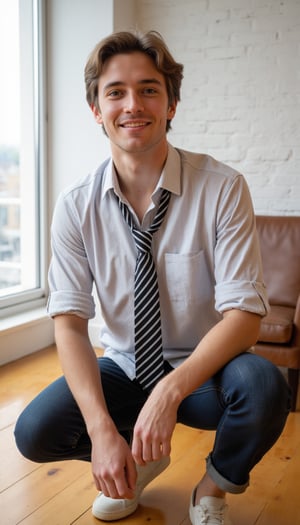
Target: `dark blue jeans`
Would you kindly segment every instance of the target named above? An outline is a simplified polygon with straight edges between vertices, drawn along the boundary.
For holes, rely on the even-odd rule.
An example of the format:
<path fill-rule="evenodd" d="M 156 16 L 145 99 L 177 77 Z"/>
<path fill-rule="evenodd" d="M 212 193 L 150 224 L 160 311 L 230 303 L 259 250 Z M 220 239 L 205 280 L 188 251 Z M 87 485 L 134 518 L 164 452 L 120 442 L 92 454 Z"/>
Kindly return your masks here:
<path fill-rule="evenodd" d="M 277 440 L 283 430 L 289 410 L 289 389 L 280 371 L 268 361 L 250 353 L 245 353 L 235 358 L 210 380 L 183 400 L 178 410 L 178 421 L 193 428 L 216 430 L 214 446 L 207 460 L 207 471 L 219 487 L 227 492 L 236 493 L 243 492 L 248 485 L 250 471 Z M 91 455 L 91 445 L 81 413 L 63 377 L 61 377 L 39 394 L 20 415 L 15 428 L 16 443 L 22 454 L 33 461 L 44 462 L 59 460 L 76 459 L 90 461 Z M 111 359 L 103 357 L 99 359 L 103 388 L 109 411 L 119 431 L 129 442 L 136 419 L 147 397 L 135 380 L 131 382 L 125 374 Z M 172 368 L 166 364 L 166 373 Z"/>

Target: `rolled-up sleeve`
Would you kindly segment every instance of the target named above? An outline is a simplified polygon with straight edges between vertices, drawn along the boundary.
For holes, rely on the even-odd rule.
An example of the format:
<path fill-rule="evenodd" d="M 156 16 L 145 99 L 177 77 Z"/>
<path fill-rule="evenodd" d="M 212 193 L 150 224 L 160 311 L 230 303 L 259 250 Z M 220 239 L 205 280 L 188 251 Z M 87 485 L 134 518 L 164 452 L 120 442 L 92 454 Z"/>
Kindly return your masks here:
<path fill-rule="evenodd" d="M 262 316 L 266 315 L 269 309 L 266 287 L 264 283 L 259 243 L 256 229 L 254 212 L 248 187 L 243 177 L 239 174 L 224 191 L 220 203 L 217 221 L 217 236 L 215 250 L 215 275 L 216 279 L 215 292 L 215 308 L 219 313 L 234 308 L 256 313 Z"/>
<path fill-rule="evenodd" d="M 47 309 L 50 316 L 66 313 L 74 313 L 83 318 L 91 319 L 95 314 L 95 306 L 92 294 L 93 283 L 93 279 L 87 258 L 81 232 L 80 220 L 70 194 L 63 194 L 59 197 L 54 211 L 51 232 L 51 237 L 52 257 L 49 269 L 48 278 L 50 291 L 48 300 Z"/>
<path fill-rule="evenodd" d="M 229 309 L 239 309 L 255 313 L 262 316 L 266 315 L 269 308 L 265 284 L 261 282 L 237 281 L 232 281 L 227 283 L 225 282 L 216 285 L 215 294 L 216 309 L 220 312 L 223 312 Z"/>

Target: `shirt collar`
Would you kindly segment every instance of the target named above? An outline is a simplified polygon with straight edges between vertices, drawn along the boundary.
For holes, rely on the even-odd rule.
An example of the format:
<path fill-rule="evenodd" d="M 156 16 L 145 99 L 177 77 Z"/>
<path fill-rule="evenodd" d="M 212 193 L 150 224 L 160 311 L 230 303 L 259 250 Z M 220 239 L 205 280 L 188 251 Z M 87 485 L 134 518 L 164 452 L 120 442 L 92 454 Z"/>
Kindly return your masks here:
<path fill-rule="evenodd" d="M 179 152 L 170 144 L 168 144 L 168 154 L 166 162 L 154 193 L 156 193 L 158 189 L 163 188 L 168 190 L 172 193 L 179 195 L 181 194 L 181 161 Z M 105 169 L 102 198 L 104 198 L 106 194 L 109 190 L 114 190 L 120 198 L 122 195 L 117 176 L 112 159 L 110 159 Z"/>
<path fill-rule="evenodd" d="M 104 177 L 102 195 L 102 199 L 106 196 L 107 192 L 108 192 L 112 189 L 114 190 L 118 182 L 115 171 L 112 159 L 110 157 L 109 161 L 106 166 L 104 172 Z"/>
<path fill-rule="evenodd" d="M 170 144 L 168 144 L 168 156 L 158 184 L 160 188 L 161 187 L 168 190 L 172 193 L 179 195 L 181 194 L 181 160 L 179 152 Z"/>

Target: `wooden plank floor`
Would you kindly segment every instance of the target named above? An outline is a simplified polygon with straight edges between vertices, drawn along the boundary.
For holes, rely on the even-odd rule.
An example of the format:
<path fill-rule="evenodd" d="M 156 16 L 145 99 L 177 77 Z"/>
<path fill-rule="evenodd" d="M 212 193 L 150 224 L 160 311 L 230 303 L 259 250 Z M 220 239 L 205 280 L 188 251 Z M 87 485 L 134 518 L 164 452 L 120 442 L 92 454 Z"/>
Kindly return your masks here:
<path fill-rule="evenodd" d="M 23 408 L 40 390 L 61 373 L 55 349 L 52 347 L 0 368 L 0 525 L 92 525 L 104 523 L 92 517 L 90 509 L 96 493 L 93 483 L 89 465 L 78 461 L 52 463 L 41 465 L 25 460 L 16 449 L 13 437 L 13 431 L 16 418 Z M 300 415 L 298 402 L 298 411 L 290 415 L 282 436 L 252 473 L 251 485 L 245 494 L 237 496 L 228 495 L 231 517 L 234 525 L 300 525 Z M 177 424 L 172 443 L 172 461 L 170 467 L 158 478 L 151 483 L 144 492 L 138 509 L 132 516 L 117 523 L 129 525 L 189 525 L 188 510 L 190 494 L 194 486 L 204 471 L 206 457 L 213 443 L 214 433 L 195 430 Z"/>

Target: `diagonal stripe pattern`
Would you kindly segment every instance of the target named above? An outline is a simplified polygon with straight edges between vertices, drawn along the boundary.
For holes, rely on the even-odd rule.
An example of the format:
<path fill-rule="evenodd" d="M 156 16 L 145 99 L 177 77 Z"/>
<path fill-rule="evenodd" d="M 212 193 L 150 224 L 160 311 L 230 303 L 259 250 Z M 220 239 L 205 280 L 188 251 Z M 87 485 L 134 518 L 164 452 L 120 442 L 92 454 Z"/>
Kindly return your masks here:
<path fill-rule="evenodd" d="M 169 191 L 164 189 L 162 192 L 158 209 L 153 222 L 146 232 L 136 228 L 131 214 L 126 204 L 119 200 L 119 206 L 125 220 L 131 229 L 138 253 L 136 263 L 134 283 L 134 307 L 135 349 L 136 379 L 145 390 L 151 390 L 164 372 L 161 327 L 159 293 L 156 269 L 151 251 L 153 233 L 157 231 L 161 225 L 166 213 L 171 195 Z"/>

